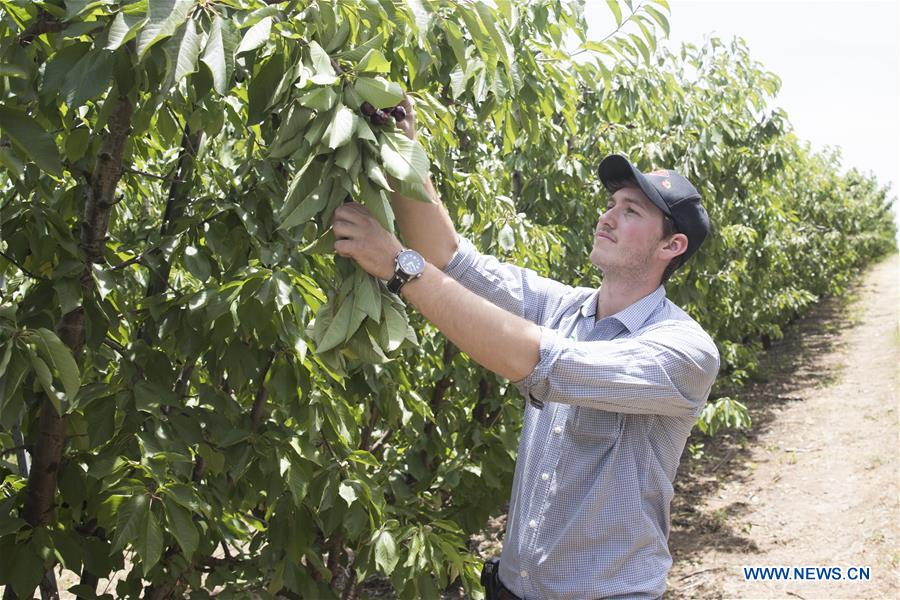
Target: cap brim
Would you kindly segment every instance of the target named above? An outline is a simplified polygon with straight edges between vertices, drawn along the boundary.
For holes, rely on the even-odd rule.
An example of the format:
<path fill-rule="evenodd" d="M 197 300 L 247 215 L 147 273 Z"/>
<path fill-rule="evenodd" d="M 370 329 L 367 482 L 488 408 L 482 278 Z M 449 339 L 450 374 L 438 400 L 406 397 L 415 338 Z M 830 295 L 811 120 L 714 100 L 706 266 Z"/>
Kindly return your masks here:
<path fill-rule="evenodd" d="M 628 179 L 634 179 L 647 198 L 665 214 L 671 216 L 669 209 L 658 191 L 652 186 L 647 178 L 622 155 L 613 153 L 602 160 L 598 167 L 598 175 L 604 186 L 609 189 L 608 183 Z"/>

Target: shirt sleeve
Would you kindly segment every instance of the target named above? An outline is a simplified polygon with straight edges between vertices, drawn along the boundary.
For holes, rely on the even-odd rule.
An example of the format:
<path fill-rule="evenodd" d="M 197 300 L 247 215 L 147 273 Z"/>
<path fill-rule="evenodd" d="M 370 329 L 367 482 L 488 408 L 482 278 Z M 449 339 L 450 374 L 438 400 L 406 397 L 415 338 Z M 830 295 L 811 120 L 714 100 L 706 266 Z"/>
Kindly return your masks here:
<path fill-rule="evenodd" d="M 719 356 L 715 345 L 706 333 L 687 324 L 666 322 L 650 329 L 633 338 L 582 342 L 566 339 L 550 328 L 541 327 L 540 358 L 533 372 L 523 379 L 514 383 L 526 399 L 541 402 L 555 402 L 582 406 L 611 412 L 676 416 L 698 416 L 707 399 L 719 368 Z"/>
<path fill-rule="evenodd" d="M 458 249 L 443 271 L 471 291 L 506 310 L 540 325 L 551 315 L 553 311 L 574 288 L 548 278 L 539 275 L 532 270 L 502 262 L 490 255 L 480 254 L 468 238 L 458 236 Z"/>

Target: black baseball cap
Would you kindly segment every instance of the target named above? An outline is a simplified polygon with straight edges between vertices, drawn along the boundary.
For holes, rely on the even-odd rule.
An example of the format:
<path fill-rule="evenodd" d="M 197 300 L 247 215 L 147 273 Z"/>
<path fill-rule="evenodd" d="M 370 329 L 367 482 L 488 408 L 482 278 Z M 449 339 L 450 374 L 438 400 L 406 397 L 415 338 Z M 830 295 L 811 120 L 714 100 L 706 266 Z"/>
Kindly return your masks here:
<path fill-rule="evenodd" d="M 671 169 L 661 169 L 645 174 L 641 172 L 621 154 L 614 154 L 608 156 L 601 161 L 598 168 L 598 174 L 601 181 L 609 191 L 609 183 L 630 179 L 634 179 L 647 198 L 665 214 L 672 219 L 677 230 L 688 238 L 688 248 L 682 256 L 679 264 L 683 264 L 700 246 L 707 236 L 710 226 L 707 212 L 701 203 L 700 192 L 684 177 Z"/>

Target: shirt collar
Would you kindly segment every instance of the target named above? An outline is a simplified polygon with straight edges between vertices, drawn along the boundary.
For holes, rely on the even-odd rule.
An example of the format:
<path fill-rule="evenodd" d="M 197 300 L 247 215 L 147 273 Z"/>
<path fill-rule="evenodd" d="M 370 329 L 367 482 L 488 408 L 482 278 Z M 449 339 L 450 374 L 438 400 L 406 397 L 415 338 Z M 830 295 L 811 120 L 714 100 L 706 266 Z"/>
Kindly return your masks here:
<path fill-rule="evenodd" d="M 641 326 L 654 311 L 665 297 L 665 287 L 661 284 L 656 290 L 608 318 L 616 319 L 632 333 Z M 598 289 L 585 300 L 580 309 L 581 314 L 586 317 L 596 316 Z"/>

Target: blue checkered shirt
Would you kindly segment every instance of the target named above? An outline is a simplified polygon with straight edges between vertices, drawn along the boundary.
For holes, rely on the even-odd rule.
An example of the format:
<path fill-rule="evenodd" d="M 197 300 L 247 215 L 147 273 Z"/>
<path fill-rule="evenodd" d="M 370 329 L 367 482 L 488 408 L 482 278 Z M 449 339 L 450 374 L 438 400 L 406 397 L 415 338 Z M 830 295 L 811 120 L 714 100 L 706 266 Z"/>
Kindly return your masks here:
<path fill-rule="evenodd" d="M 527 599 L 659 598 L 665 590 L 665 580 L 672 563 L 668 547 L 673 481 L 686 440 L 710 392 L 720 364 L 716 344 L 692 318 L 666 298 L 663 286 L 613 316 L 596 321 L 597 289 L 568 286 L 477 252 L 470 241 L 460 236 L 458 250 L 444 271 L 465 287 L 497 305 L 541 326 L 540 361 L 528 377 L 514 383 L 527 401 L 500 564 L 500 579 L 515 595 Z"/>

